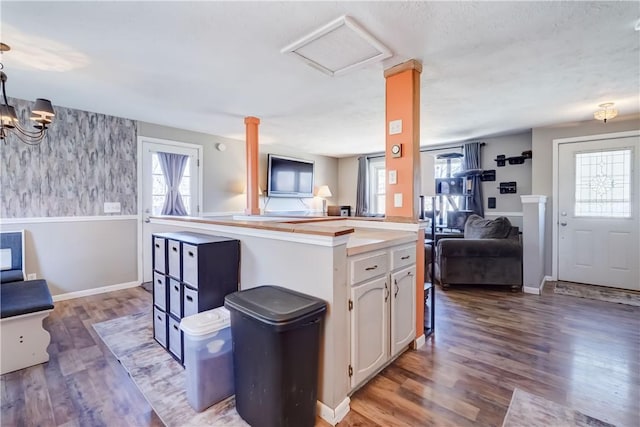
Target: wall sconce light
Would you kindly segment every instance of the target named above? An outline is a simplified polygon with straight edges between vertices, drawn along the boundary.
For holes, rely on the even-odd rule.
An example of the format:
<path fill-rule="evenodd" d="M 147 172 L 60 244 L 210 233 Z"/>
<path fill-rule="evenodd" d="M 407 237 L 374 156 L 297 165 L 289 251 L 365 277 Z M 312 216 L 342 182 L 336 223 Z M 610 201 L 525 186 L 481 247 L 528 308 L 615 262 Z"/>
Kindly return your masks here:
<path fill-rule="evenodd" d="M 601 120 L 606 124 L 607 120 L 615 118 L 618 114 L 618 110 L 613 108 L 614 103 L 610 102 L 609 103 L 605 103 L 598 105 L 601 109 L 594 112 L 594 118 L 597 120 Z"/>
<path fill-rule="evenodd" d="M 326 198 L 328 197 L 332 197 L 332 194 L 328 186 L 329 185 L 323 185 L 318 188 L 317 194 L 317 198 L 318 197 L 322 198 L 322 211 L 323 215 L 327 213 L 327 203 Z"/>

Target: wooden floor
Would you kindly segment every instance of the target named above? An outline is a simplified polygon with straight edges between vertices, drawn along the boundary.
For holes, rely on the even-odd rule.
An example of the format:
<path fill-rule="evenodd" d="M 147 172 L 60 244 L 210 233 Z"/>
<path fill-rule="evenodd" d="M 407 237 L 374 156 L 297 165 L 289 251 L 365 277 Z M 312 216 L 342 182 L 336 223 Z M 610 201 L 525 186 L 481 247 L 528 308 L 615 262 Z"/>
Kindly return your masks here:
<path fill-rule="evenodd" d="M 640 308 L 547 293 L 540 297 L 499 290 L 455 287 L 446 292 L 436 292 L 436 333 L 419 351 L 408 351 L 352 396 L 350 412 L 339 426 L 500 426 L 516 387 L 620 426 L 640 426 Z M 140 287 L 101 295 L 60 302 L 45 323 L 52 336 L 49 363 L 1 376 L 1 422 L 3 426 L 154 426 L 162 424 L 139 391 L 93 330 L 93 323 L 151 309 L 151 296 Z"/>

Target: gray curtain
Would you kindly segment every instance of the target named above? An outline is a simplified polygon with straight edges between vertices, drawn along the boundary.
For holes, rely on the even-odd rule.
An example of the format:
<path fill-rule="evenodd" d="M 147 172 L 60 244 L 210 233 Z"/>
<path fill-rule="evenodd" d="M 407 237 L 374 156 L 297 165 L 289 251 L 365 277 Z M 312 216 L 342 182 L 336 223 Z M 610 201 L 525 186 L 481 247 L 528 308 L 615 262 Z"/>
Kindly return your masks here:
<path fill-rule="evenodd" d="M 477 215 L 484 217 L 483 200 L 480 176 L 481 175 L 481 142 L 464 143 L 464 153 L 463 164 L 464 170 L 470 172 L 467 176 L 471 180 L 472 184 L 471 189 L 473 195 L 469 199 L 468 209 L 473 211 Z M 475 173 L 479 171 L 480 173 Z"/>
<path fill-rule="evenodd" d="M 367 216 L 368 212 L 368 191 L 367 180 L 368 164 L 366 156 L 362 156 L 358 158 L 357 194 L 356 197 L 356 201 L 355 216 Z"/>
<path fill-rule="evenodd" d="M 168 215 L 183 216 L 188 214 L 183 202 L 182 197 L 179 191 L 179 186 L 182 179 L 188 158 L 188 156 L 184 155 L 170 153 L 158 152 L 159 161 L 168 189 L 165 199 L 162 211 L 162 215 Z"/>

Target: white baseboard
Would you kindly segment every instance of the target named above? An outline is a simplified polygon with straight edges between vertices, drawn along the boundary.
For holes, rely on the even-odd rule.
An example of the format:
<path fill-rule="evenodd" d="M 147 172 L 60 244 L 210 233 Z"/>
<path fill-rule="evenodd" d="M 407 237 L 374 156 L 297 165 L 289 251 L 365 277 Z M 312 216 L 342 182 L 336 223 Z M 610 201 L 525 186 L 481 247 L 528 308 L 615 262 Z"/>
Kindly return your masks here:
<path fill-rule="evenodd" d="M 540 292 L 542 292 L 547 281 L 553 281 L 552 277 L 550 276 L 544 276 L 541 282 L 540 287 Z"/>
<path fill-rule="evenodd" d="M 523 292 L 525 293 L 537 295 L 541 295 L 546 281 L 550 281 L 552 280 L 551 276 L 544 276 L 541 281 L 540 285 L 538 287 L 532 286 L 523 286 Z"/>
<path fill-rule="evenodd" d="M 66 300 L 88 296 L 119 290 L 135 287 L 140 285 L 140 281 L 134 281 L 130 282 L 106 286 L 73 292 L 55 295 L 52 298 L 54 302 Z"/>
<path fill-rule="evenodd" d="M 317 410 L 320 417 L 329 423 L 334 426 L 344 418 L 350 410 L 350 401 L 349 397 L 345 397 L 345 398 L 335 409 L 332 409 L 321 402 L 317 400 Z"/>
<path fill-rule="evenodd" d="M 415 340 L 413 344 L 413 349 L 417 350 L 418 349 L 422 347 L 425 344 L 426 340 L 425 335 L 423 334 Z"/>

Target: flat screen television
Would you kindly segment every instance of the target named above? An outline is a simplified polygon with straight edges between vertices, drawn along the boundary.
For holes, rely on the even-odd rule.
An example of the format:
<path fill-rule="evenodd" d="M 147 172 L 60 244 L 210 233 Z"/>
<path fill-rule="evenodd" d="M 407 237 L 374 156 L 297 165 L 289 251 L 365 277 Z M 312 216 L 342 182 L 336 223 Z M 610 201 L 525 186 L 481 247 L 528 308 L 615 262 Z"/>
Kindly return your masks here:
<path fill-rule="evenodd" d="M 268 197 L 277 197 L 308 198 L 313 197 L 314 179 L 314 162 L 300 159 L 268 154 L 267 189 L 267 193 Z"/>

